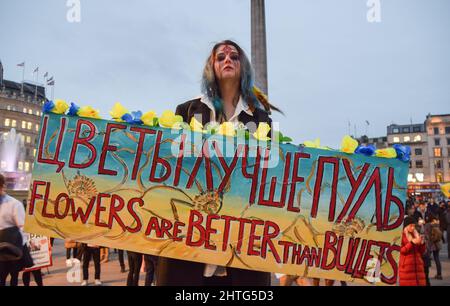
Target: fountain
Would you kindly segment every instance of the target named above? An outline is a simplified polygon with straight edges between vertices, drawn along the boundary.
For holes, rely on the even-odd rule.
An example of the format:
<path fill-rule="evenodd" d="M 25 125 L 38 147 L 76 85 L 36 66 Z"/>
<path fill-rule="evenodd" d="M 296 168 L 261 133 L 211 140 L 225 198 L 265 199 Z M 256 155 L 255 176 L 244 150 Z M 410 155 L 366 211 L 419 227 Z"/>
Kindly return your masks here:
<path fill-rule="evenodd" d="M 31 178 L 31 174 L 17 169 L 17 165 L 18 161 L 23 154 L 23 142 L 21 139 L 20 134 L 16 133 L 16 129 L 12 128 L 5 138 L 3 138 L 0 144 L 0 159 L 2 162 L 2 172 L 5 177 L 6 185 L 6 189 L 11 190 L 28 190 Z"/>

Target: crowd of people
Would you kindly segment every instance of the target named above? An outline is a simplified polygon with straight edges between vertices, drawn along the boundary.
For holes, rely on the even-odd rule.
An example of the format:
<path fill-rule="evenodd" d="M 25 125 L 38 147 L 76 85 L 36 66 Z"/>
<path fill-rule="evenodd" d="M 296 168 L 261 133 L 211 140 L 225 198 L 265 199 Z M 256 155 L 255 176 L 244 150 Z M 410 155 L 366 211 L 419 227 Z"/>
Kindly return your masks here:
<path fill-rule="evenodd" d="M 411 198 L 407 200 L 406 211 L 407 215 L 404 221 L 404 227 L 401 246 L 399 268 L 399 278 L 401 286 L 430 286 L 430 279 L 429 270 L 434 260 L 436 271 L 435 279 L 442 280 L 442 267 L 440 259 L 440 251 L 442 250 L 443 244 L 447 244 L 449 260 L 450 258 L 450 245 L 449 241 L 450 223 L 450 207 L 449 202 L 441 201 L 438 203 L 433 198 L 429 201 L 416 201 Z"/>

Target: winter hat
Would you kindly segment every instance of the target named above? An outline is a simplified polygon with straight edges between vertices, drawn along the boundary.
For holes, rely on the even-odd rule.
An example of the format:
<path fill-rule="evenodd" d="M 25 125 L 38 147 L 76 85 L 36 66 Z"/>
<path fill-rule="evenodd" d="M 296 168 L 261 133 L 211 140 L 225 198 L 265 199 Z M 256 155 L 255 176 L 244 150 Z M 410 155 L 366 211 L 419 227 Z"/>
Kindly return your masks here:
<path fill-rule="evenodd" d="M 416 224 L 416 222 L 414 218 L 410 216 L 407 216 L 404 220 L 404 227 L 406 227 L 411 224 Z"/>

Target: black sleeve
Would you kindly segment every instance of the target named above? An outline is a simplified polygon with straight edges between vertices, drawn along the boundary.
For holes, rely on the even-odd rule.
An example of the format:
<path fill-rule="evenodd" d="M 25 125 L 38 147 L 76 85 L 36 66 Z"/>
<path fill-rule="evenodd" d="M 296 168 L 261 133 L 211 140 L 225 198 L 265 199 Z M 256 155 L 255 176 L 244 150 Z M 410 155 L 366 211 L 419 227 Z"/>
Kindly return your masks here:
<path fill-rule="evenodd" d="M 183 117 L 183 121 L 186 122 L 188 122 L 188 110 L 187 112 L 188 107 L 187 107 L 186 103 L 185 103 L 177 106 L 175 113 L 177 115 L 179 115 Z"/>

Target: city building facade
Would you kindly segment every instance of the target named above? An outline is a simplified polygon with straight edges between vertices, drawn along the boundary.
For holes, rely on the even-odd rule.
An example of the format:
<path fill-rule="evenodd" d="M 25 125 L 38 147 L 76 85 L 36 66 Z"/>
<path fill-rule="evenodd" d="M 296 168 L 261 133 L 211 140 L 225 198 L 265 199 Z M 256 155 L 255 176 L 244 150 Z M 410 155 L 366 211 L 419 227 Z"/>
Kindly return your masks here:
<path fill-rule="evenodd" d="M 0 61 L 0 146 L 3 148 L 0 156 L 0 171 L 4 172 L 13 168 L 14 172 L 23 173 L 31 173 L 36 152 L 36 147 L 42 113 L 42 106 L 46 100 L 45 89 L 43 86 L 38 86 L 27 82 L 19 83 L 13 81 L 5 80 L 3 72 L 3 67 Z M 13 128 L 19 140 L 18 143 L 18 153 L 10 146 L 8 140 L 13 134 Z M 18 155 L 13 165 L 8 164 L 7 157 L 14 152 Z"/>

